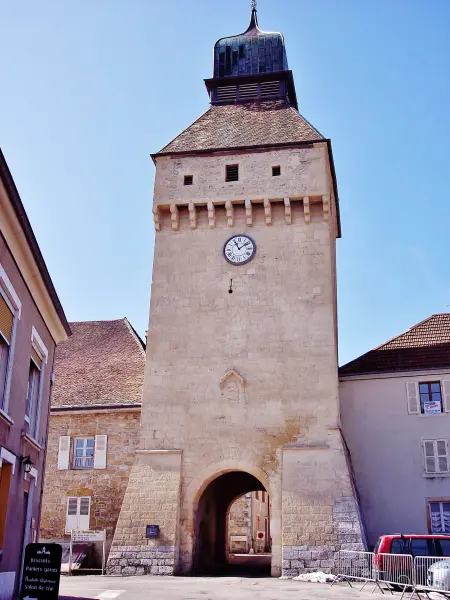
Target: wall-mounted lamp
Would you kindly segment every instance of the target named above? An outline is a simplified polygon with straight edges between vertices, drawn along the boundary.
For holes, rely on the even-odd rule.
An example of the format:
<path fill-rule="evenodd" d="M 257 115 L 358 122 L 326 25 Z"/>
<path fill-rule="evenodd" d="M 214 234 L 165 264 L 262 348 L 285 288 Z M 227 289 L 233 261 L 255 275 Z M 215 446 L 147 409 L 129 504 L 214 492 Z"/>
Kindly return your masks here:
<path fill-rule="evenodd" d="M 27 456 L 21 456 L 20 459 L 22 464 L 24 468 L 25 473 L 30 473 L 32 468 L 33 464 L 31 460 L 29 455 Z"/>

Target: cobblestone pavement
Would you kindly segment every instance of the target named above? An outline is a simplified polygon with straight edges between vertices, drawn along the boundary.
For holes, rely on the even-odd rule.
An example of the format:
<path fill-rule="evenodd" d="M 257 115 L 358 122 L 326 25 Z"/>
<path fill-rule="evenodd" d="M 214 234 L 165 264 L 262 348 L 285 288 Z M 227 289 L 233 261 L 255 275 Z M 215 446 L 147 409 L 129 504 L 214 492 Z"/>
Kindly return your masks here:
<path fill-rule="evenodd" d="M 76 598 L 111 600 L 255 600 L 373 600 L 377 597 L 383 598 L 377 589 L 371 596 L 373 586 L 368 585 L 361 593 L 357 587 L 351 588 L 347 585 L 339 584 L 332 587 L 328 584 L 307 583 L 273 578 L 208 577 L 111 577 L 89 576 L 62 577 L 60 591 L 60 598 L 66 600 Z"/>

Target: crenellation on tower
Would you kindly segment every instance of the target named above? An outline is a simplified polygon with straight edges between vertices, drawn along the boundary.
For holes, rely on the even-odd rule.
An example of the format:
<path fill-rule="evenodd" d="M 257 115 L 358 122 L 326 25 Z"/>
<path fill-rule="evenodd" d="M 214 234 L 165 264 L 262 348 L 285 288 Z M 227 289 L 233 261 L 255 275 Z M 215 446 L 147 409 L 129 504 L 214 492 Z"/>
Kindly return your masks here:
<path fill-rule="evenodd" d="M 260 198 L 240 200 L 210 201 L 204 205 L 193 202 L 178 203 L 170 205 L 158 205 L 154 207 L 154 221 L 155 231 L 170 230 L 178 232 L 188 228 L 192 230 L 206 228 L 227 227 L 232 228 L 238 225 L 250 227 L 257 224 L 274 225 L 291 225 L 301 218 L 307 224 L 320 219 L 327 223 L 330 219 L 330 196 L 326 194 L 322 196 L 310 196 L 287 198 Z M 188 218 L 182 218 L 188 213 Z M 238 219 L 237 212 L 241 215 Z"/>

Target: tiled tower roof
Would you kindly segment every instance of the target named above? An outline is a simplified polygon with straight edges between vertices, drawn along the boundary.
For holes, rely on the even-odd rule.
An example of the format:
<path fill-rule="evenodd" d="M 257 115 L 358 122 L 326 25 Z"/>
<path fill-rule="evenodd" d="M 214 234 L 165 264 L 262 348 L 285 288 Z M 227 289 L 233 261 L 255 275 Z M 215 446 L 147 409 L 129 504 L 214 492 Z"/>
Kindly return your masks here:
<path fill-rule="evenodd" d="M 161 150 L 158 154 L 169 154 L 185 152 L 194 152 L 218 149 L 246 148 L 254 146 L 264 146 L 319 141 L 325 138 L 294 108 L 284 100 L 262 101 L 238 104 L 229 104 L 212 106 L 198 119 Z"/>

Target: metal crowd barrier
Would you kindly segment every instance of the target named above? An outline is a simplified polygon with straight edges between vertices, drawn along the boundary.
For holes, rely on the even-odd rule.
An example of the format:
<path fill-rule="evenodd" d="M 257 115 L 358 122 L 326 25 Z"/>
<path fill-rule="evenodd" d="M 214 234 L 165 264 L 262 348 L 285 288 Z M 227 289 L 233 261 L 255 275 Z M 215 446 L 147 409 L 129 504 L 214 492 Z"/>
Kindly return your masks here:
<path fill-rule="evenodd" d="M 392 586 L 402 586 L 404 590 L 406 586 L 411 586 L 414 582 L 414 571 L 413 556 L 405 554 L 386 554 L 380 553 L 374 556 L 374 572 L 378 582 L 386 584 L 389 589 Z"/>
<path fill-rule="evenodd" d="M 380 587 L 377 582 L 374 571 L 374 552 L 352 551 L 343 550 L 338 552 L 335 557 L 335 572 L 336 578 L 332 584 L 341 581 L 346 581 L 352 587 L 351 582 L 356 581 L 363 582 L 362 590 L 368 582 L 372 582 L 376 584 Z"/>
<path fill-rule="evenodd" d="M 446 595 L 450 595 L 450 557 L 415 557 L 405 554 L 387 554 L 357 551 L 338 551 L 335 557 L 335 571 L 336 578 L 332 584 L 342 581 L 346 582 L 352 587 L 351 582 L 362 582 L 361 591 L 369 581 L 376 585 L 383 594 L 383 585 L 392 593 L 393 589 L 401 589 L 402 595 L 411 590 L 410 600 L 414 594 L 436 592 Z"/>
<path fill-rule="evenodd" d="M 414 582 L 411 599 L 414 593 L 425 592 L 439 592 L 443 594 L 450 594 L 450 557 L 421 557 L 419 556 L 414 558 Z"/>

